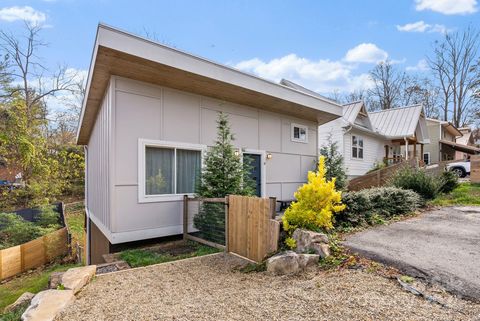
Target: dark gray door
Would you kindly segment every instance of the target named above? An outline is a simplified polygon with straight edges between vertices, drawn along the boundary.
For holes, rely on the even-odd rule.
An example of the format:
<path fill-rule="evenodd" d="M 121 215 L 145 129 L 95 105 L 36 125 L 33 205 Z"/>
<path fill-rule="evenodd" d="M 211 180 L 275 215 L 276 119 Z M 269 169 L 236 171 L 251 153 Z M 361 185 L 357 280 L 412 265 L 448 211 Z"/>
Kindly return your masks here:
<path fill-rule="evenodd" d="M 244 153 L 243 155 L 245 159 L 251 160 L 250 161 L 251 168 L 250 177 L 257 183 L 255 184 L 256 188 L 256 195 L 260 197 L 261 197 L 261 187 L 262 183 L 261 178 L 261 155 Z"/>

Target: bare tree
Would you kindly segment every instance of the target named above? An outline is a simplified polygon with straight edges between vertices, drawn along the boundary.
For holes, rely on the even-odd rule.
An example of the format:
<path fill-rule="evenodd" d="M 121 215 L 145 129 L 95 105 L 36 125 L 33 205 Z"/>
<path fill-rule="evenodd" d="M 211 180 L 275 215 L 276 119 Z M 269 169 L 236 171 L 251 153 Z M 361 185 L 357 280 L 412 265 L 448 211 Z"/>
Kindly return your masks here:
<path fill-rule="evenodd" d="M 425 116 L 431 118 L 439 118 L 439 112 L 438 108 L 440 93 L 440 89 L 433 84 L 432 81 L 427 78 L 421 79 L 414 77 L 407 77 L 405 82 L 405 86 L 403 90 L 403 105 L 407 105 L 422 104 L 424 108 Z"/>
<path fill-rule="evenodd" d="M 460 127 L 467 125 L 472 122 L 472 118 L 477 110 L 479 105 L 474 96 L 475 89 L 478 91 L 480 71 L 478 67 L 478 47 L 480 44 L 480 33 L 470 26 L 467 30 L 445 34 L 443 41 L 434 43 L 434 51 L 432 56 L 428 58 L 429 65 L 433 72 L 439 88 L 441 92 L 441 106 L 443 114 L 443 120 L 450 120 L 455 126 Z"/>
<path fill-rule="evenodd" d="M 28 118 L 28 120 L 39 115 L 33 115 L 33 107 L 43 103 L 44 97 L 53 96 L 59 92 L 72 90 L 75 85 L 74 80 L 76 75 L 68 72 L 66 67 L 59 67 L 57 71 L 50 73 L 37 55 L 40 48 L 47 45 L 39 39 L 39 34 L 41 27 L 25 23 L 25 34 L 22 38 L 0 29 L 0 47 L 3 51 L 6 59 L 5 71 L 16 86 L 9 91 L 10 95 L 18 94 L 24 99 Z"/>
<path fill-rule="evenodd" d="M 370 76 L 374 83 L 374 87 L 368 91 L 369 94 L 372 98 L 372 109 L 389 109 L 401 104 L 402 90 L 405 84 L 406 74 L 402 71 L 398 71 L 388 59 L 387 61 L 381 62 L 370 72 Z"/>

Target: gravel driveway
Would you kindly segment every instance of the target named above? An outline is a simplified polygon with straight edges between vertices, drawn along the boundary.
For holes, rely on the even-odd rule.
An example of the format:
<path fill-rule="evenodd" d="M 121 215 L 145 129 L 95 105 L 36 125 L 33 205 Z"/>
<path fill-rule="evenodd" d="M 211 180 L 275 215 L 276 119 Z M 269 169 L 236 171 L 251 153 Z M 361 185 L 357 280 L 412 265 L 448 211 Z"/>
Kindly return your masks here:
<path fill-rule="evenodd" d="M 448 305 L 455 308 L 444 308 L 403 291 L 396 282 L 373 273 L 351 270 L 328 272 L 314 271 L 295 277 L 275 277 L 264 273 L 243 273 L 233 269 L 242 262 L 235 256 L 218 254 L 99 276 L 80 293 L 77 301 L 56 320 L 83 320 L 260 320 L 394 320 L 471 320 L 480 315 L 480 306 L 451 297 Z"/>
<path fill-rule="evenodd" d="M 480 300 L 480 207 L 446 207 L 424 213 L 418 217 L 368 230 L 348 236 L 344 244 L 355 252 L 374 260 L 390 264 L 411 275 L 424 278 L 430 281 L 440 284 L 452 292 L 467 297 Z"/>

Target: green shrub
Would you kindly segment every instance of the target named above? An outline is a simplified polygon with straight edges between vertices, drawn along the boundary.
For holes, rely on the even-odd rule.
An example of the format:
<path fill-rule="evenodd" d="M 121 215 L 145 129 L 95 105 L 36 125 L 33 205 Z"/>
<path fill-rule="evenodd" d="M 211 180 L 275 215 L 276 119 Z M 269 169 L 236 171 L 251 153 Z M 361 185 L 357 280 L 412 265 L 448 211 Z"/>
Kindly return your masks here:
<path fill-rule="evenodd" d="M 59 214 L 52 209 L 54 208 L 49 206 L 42 209 L 37 221 L 35 222 L 30 222 L 25 220 L 20 216 L 13 213 L 0 213 L 0 249 L 2 249 L 14 246 L 19 245 L 54 231 L 60 228 L 59 219 Z"/>
<path fill-rule="evenodd" d="M 421 202 L 420 196 L 416 193 L 410 190 L 406 190 L 394 187 L 380 187 L 376 188 L 367 189 L 356 192 L 345 193 L 342 197 L 342 202 L 346 206 L 345 210 L 339 213 L 335 217 L 335 226 L 352 227 L 367 225 L 382 224 L 384 220 L 392 217 L 409 213 L 418 208 Z"/>
<path fill-rule="evenodd" d="M 441 183 L 440 191 L 443 193 L 449 193 L 453 191 L 459 184 L 458 179 L 458 177 L 454 172 L 450 171 L 444 171 L 440 176 L 439 178 Z"/>
<path fill-rule="evenodd" d="M 406 167 L 398 171 L 393 177 L 391 182 L 393 186 L 405 189 L 412 190 L 419 194 L 423 199 L 425 201 L 433 199 L 437 196 L 439 192 L 441 187 L 441 183 L 438 177 L 431 175 L 427 174 L 424 170 L 414 169 Z"/>

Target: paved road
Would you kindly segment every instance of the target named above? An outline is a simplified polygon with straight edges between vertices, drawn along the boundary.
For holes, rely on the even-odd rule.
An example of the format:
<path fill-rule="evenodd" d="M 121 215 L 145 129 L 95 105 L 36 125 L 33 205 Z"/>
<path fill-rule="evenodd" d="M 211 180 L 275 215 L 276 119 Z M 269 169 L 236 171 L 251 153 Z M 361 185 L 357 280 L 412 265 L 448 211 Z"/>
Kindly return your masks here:
<path fill-rule="evenodd" d="M 351 235 L 346 240 L 344 244 L 355 252 L 375 260 L 397 267 L 406 274 L 427 279 L 429 281 L 443 285 L 447 290 L 465 297 L 480 300 L 480 207 L 447 207 L 427 212 L 415 218 L 371 229 Z"/>

